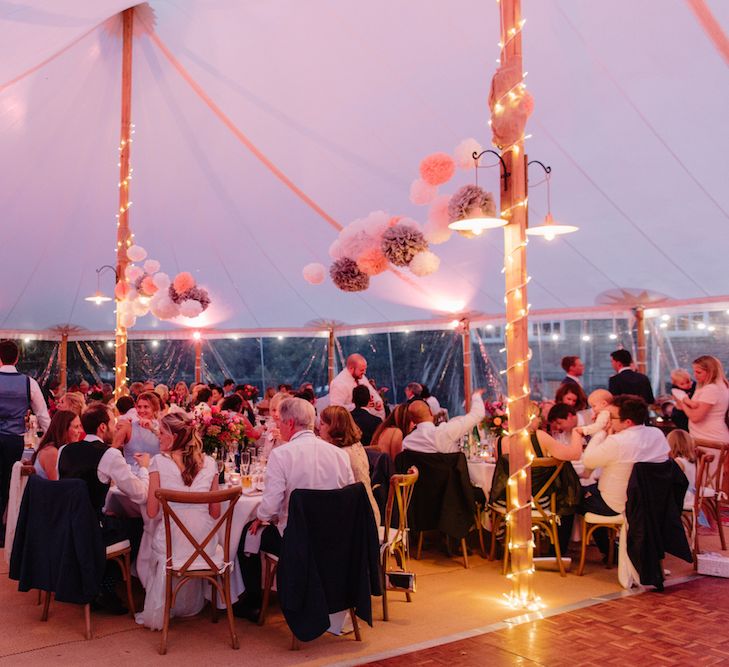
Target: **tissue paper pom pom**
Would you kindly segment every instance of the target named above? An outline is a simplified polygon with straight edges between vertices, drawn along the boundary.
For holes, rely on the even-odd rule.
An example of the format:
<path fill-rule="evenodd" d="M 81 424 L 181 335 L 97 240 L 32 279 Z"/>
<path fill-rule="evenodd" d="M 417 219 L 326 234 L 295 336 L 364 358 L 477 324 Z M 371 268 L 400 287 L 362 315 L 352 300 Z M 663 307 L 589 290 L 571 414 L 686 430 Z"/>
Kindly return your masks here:
<path fill-rule="evenodd" d="M 141 317 L 145 315 L 149 312 L 150 308 L 149 301 L 145 300 L 145 301 L 138 299 L 133 302 L 131 313 L 137 317 Z"/>
<path fill-rule="evenodd" d="M 454 150 L 454 157 L 456 165 L 462 169 L 472 169 L 475 167 L 476 163 L 473 157 L 473 153 L 480 154 L 483 149 L 479 142 L 473 138 L 469 138 L 462 141 Z"/>
<path fill-rule="evenodd" d="M 135 282 L 145 274 L 142 268 L 134 265 L 130 265 L 126 267 L 125 274 L 126 279 L 131 283 Z"/>
<path fill-rule="evenodd" d="M 418 231 L 422 231 L 420 223 L 413 219 L 408 217 L 400 217 L 398 222 L 398 226 L 407 226 L 413 229 Z"/>
<path fill-rule="evenodd" d="M 451 238 L 453 231 L 446 226 L 442 227 L 436 226 L 429 222 L 425 226 L 424 233 L 425 237 L 429 244 L 438 245 L 446 242 Z"/>
<path fill-rule="evenodd" d="M 207 290 L 198 286 L 195 286 L 183 292 L 179 292 L 175 289 L 174 285 L 170 285 L 167 292 L 169 299 L 178 305 L 187 300 L 191 299 L 200 302 L 203 311 L 207 309 L 211 301 Z"/>
<path fill-rule="evenodd" d="M 127 295 L 129 290 L 129 285 L 125 281 L 121 281 L 116 284 L 114 292 L 116 299 L 120 301 L 124 299 Z"/>
<path fill-rule="evenodd" d="M 429 275 L 438 270 L 440 263 L 440 258 L 434 253 L 428 250 L 426 250 L 415 255 L 408 267 L 413 274 L 420 277 Z"/>
<path fill-rule="evenodd" d="M 153 278 L 154 283 L 159 290 L 166 290 L 170 287 L 171 281 L 169 275 L 163 272 L 159 272 L 154 275 Z"/>
<path fill-rule="evenodd" d="M 179 308 L 164 292 L 158 292 L 156 296 L 152 299 L 150 304 L 152 314 L 159 319 L 164 320 L 170 319 L 176 317 L 179 313 Z"/>
<path fill-rule="evenodd" d="M 148 296 L 152 296 L 159 289 L 155 283 L 152 277 L 148 275 L 143 278 L 141 282 L 141 292 Z"/>
<path fill-rule="evenodd" d="M 143 266 L 145 273 L 152 274 L 157 273 L 160 269 L 160 263 L 156 260 L 150 259 L 145 261 Z"/>
<path fill-rule="evenodd" d="M 331 258 L 335 260 L 340 259 L 344 256 L 341 243 L 339 239 L 337 239 L 329 246 L 328 253 Z"/>
<path fill-rule="evenodd" d="M 403 217 L 404 216 L 397 215 L 393 216 L 388 220 L 387 227 L 393 227 L 398 224 L 398 223 Z"/>
<path fill-rule="evenodd" d="M 375 247 L 367 250 L 360 255 L 357 259 L 357 266 L 361 271 L 370 276 L 375 276 L 387 270 L 388 262 L 380 247 Z"/>
<path fill-rule="evenodd" d="M 302 275 L 307 282 L 313 285 L 318 285 L 324 282 L 326 275 L 326 267 L 320 263 L 310 263 L 305 266 L 302 271 Z"/>
<path fill-rule="evenodd" d="M 368 233 L 371 236 L 380 239 L 385 230 L 388 228 L 391 217 L 386 211 L 378 210 L 369 213 L 364 220 Z"/>
<path fill-rule="evenodd" d="M 125 312 L 121 314 L 120 319 L 120 323 L 122 327 L 126 328 L 130 328 L 134 326 L 136 322 L 136 318 L 134 314 Z"/>
<path fill-rule="evenodd" d="M 496 209 L 492 195 L 479 186 L 469 184 L 460 188 L 451 198 L 448 207 L 449 222 L 452 222 L 476 214 L 482 215 L 488 217 L 496 217 Z"/>
<path fill-rule="evenodd" d="M 447 227 L 450 221 L 448 213 L 448 207 L 450 200 L 450 195 L 441 195 L 434 200 L 429 209 L 427 220 L 424 230 L 425 236 L 429 243 L 437 244 L 446 242 L 452 236 L 452 231 Z"/>
<path fill-rule="evenodd" d="M 410 186 L 410 201 L 416 205 L 426 205 L 432 202 L 437 194 L 437 186 L 430 185 L 421 179 L 415 179 Z"/>
<path fill-rule="evenodd" d="M 420 175 L 423 181 L 432 186 L 437 186 L 448 182 L 453 176 L 455 172 L 455 163 L 452 157 L 445 153 L 440 152 L 431 154 L 423 159 L 420 164 Z"/>
<path fill-rule="evenodd" d="M 173 284 L 175 291 L 181 294 L 194 287 L 196 283 L 194 277 L 188 272 L 180 272 L 174 279 Z"/>
<path fill-rule="evenodd" d="M 407 266 L 417 253 L 427 249 L 427 243 L 422 232 L 410 226 L 400 223 L 394 227 L 390 228 L 384 233 L 382 243 L 382 252 L 388 260 L 397 266 Z"/>
<path fill-rule="evenodd" d="M 334 262 L 330 268 L 330 275 L 334 283 L 340 290 L 353 292 L 366 290 L 369 286 L 369 276 L 361 271 L 354 260 L 346 257 Z"/>
<path fill-rule="evenodd" d="M 142 247 L 138 245 L 131 245 L 127 250 L 127 256 L 130 261 L 135 262 L 140 262 L 144 260 L 147 256 L 147 251 Z"/>
<path fill-rule="evenodd" d="M 179 306 L 180 315 L 190 318 L 194 318 L 201 314 L 204 311 L 200 302 L 192 299 L 184 300 Z"/>

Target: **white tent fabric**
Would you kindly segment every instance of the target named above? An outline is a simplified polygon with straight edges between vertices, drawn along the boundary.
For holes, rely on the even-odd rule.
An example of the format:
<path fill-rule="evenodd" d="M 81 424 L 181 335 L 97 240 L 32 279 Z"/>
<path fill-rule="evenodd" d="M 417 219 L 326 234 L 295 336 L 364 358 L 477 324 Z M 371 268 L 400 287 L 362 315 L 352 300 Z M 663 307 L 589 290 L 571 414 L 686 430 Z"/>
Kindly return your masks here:
<path fill-rule="evenodd" d="M 724 262 L 729 253 L 729 192 L 725 159 L 729 153 L 727 64 L 686 3 L 657 0 L 598 2 L 524 0 L 525 70 L 536 108 L 529 125 L 528 155 L 553 167 L 552 200 L 555 219 L 580 226 L 580 233 L 549 243 L 537 238 L 529 245 L 530 300 L 534 308 L 590 307 L 601 292 L 619 287 L 645 288 L 679 299 L 728 294 Z M 214 105 L 305 193 L 342 225 L 378 209 L 424 221 L 428 208 L 411 205 L 407 195 L 421 159 L 433 151 L 449 151 L 471 135 L 489 148 L 487 93 L 498 53 L 498 4 L 481 0 L 398 2 L 152 0 L 156 36 Z M 498 229 L 472 241 L 457 236 L 433 249 L 443 259 L 440 271 L 411 285 L 388 273 L 375 277 L 368 292 L 342 293 L 328 280 L 321 286 L 307 285 L 300 272 L 308 262 L 330 263 L 327 251 L 338 232 L 272 175 L 216 116 L 152 40 L 140 30 L 134 44 L 132 115 L 135 123 L 131 223 L 135 238 L 170 273 L 189 269 L 210 292 L 214 305 L 186 325 L 225 328 L 297 327 L 322 318 L 352 324 L 424 319 L 465 311 L 499 313 L 503 310 L 502 239 Z M 96 267 L 115 263 L 121 51 L 118 13 L 131 3 L 114 0 L 0 1 L 0 202 L 5 233 L 0 264 L 0 329 L 43 329 L 67 322 L 94 330 L 114 329 L 113 306 L 96 307 L 82 299 L 96 289 Z M 546 190 L 535 186 L 530 193 L 530 215 L 533 223 L 546 213 Z M 721 26 L 729 26 L 729 2 L 705 3 Z M 138 329 L 176 328 L 149 315 L 137 322 Z M 451 192 L 474 177 L 469 170 L 441 190 Z M 498 189 L 496 169 L 479 174 L 489 189 Z M 112 280 L 107 274 L 101 288 L 111 293 Z M 530 177 L 534 184 L 544 177 L 538 167 Z"/>

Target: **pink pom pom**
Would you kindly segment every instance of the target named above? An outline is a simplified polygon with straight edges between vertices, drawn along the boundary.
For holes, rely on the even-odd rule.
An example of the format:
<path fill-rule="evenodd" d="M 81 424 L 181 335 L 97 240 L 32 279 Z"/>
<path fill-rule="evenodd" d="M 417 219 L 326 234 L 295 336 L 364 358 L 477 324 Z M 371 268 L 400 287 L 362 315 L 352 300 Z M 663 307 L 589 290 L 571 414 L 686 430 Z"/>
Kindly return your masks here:
<path fill-rule="evenodd" d="M 192 318 L 196 317 L 203 312 L 202 304 L 198 301 L 192 299 L 187 299 L 179 305 L 179 314 L 185 317 Z"/>
<path fill-rule="evenodd" d="M 121 326 L 125 328 L 130 328 L 134 326 L 136 322 L 136 318 L 134 314 L 129 312 L 125 312 L 121 314 L 120 319 Z"/>
<path fill-rule="evenodd" d="M 462 141 L 454 150 L 454 157 L 457 167 L 461 169 L 472 169 L 475 167 L 476 163 L 473 158 L 473 153 L 480 154 L 483 150 L 481 145 L 475 138 L 469 138 Z"/>
<path fill-rule="evenodd" d="M 163 272 L 157 272 L 153 277 L 154 283 L 159 290 L 166 290 L 170 287 L 171 281 L 169 275 Z"/>
<path fill-rule="evenodd" d="M 158 288 L 153 279 L 152 276 L 145 276 L 141 283 L 141 291 L 147 296 L 151 296 L 157 292 Z"/>
<path fill-rule="evenodd" d="M 450 195 L 440 195 L 434 201 L 429 208 L 425 230 L 426 239 L 429 243 L 438 244 L 446 242 L 452 236 L 452 231 L 448 227 L 449 221 L 448 207 L 450 199 Z"/>
<path fill-rule="evenodd" d="M 343 252 L 342 245 L 339 239 L 337 239 L 329 246 L 328 253 L 331 258 L 335 260 L 340 259 L 344 256 Z"/>
<path fill-rule="evenodd" d="M 431 251 L 425 250 L 415 255 L 408 266 L 413 274 L 420 277 L 432 274 L 433 273 L 438 270 L 440 263 L 440 258 Z"/>
<path fill-rule="evenodd" d="M 389 228 L 393 227 L 399 223 L 399 221 L 404 217 L 399 215 L 395 215 L 390 218 L 387 224 L 388 229 Z"/>
<path fill-rule="evenodd" d="M 158 292 L 152 300 L 150 304 L 152 314 L 159 319 L 164 320 L 171 319 L 179 314 L 179 308 L 169 297 L 166 292 Z"/>
<path fill-rule="evenodd" d="M 157 273 L 160 269 L 160 263 L 156 260 L 150 259 L 145 261 L 143 266 L 145 273 L 152 274 Z"/>
<path fill-rule="evenodd" d="M 398 225 L 402 226 L 406 226 L 421 232 L 421 225 L 415 220 L 409 217 L 401 216 L 398 221 Z"/>
<path fill-rule="evenodd" d="M 313 285 L 318 285 L 324 282 L 326 275 L 326 267 L 320 263 L 310 263 L 305 266 L 302 271 L 302 275 L 307 282 Z"/>
<path fill-rule="evenodd" d="M 377 248 L 371 248 L 363 252 L 357 259 L 357 266 L 362 272 L 370 276 L 375 276 L 385 271 L 388 266 L 388 261 L 378 246 Z"/>
<path fill-rule="evenodd" d="M 174 278 L 173 285 L 175 290 L 178 294 L 182 294 L 195 286 L 195 280 L 193 276 L 188 272 L 181 272 Z"/>
<path fill-rule="evenodd" d="M 127 250 L 127 256 L 131 262 L 140 262 L 144 260 L 147 256 L 147 251 L 143 247 L 136 245 L 131 245 Z"/>
<path fill-rule="evenodd" d="M 423 159 L 420 164 L 420 175 L 423 181 L 432 186 L 437 186 L 448 182 L 453 176 L 455 172 L 455 163 L 452 157 L 445 153 L 440 152 L 431 154 Z"/>
<path fill-rule="evenodd" d="M 447 227 L 439 228 L 427 223 L 425 226 L 424 231 L 425 237 L 429 244 L 438 245 L 446 242 L 451 238 L 453 231 Z"/>
<path fill-rule="evenodd" d="M 437 187 L 429 184 L 420 179 L 417 179 L 412 182 L 410 189 L 410 201 L 416 205 L 426 205 L 432 202 L 437 195 Z"/>
<path fill-rule="evenodd" d="M 137 298 L 133 303 L 131 312 L 137 317 L 141 317 L 145 315 L 149 312 L 150 308 L 149 302 L 143 302 Z"/>
<path fill-rule="evenodd" d="M 134 265 L 128 265 L 125 271 L 125 277 L 130 283 L 134 283 L 144 275 L 144 272 L 142 268 Z"/>

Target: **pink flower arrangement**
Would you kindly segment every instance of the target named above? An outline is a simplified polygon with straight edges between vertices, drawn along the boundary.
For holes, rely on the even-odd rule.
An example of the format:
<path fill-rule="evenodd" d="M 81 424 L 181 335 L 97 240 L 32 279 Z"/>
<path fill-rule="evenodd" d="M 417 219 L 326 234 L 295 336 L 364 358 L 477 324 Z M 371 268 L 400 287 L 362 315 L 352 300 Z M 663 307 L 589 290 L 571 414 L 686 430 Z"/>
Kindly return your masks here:
<path fill-rule="evenodd" d="M 500 436 L 508 432 L 508 416 L 506 413 L 506 407 L 504 401 L 498 401 L 492 402 L 484 401 L 484 405 L 486 414 L 481 423 L 482 430 L 493 433 L 493 435 Z"/>
<path fill-rule="evenodd" d="M 209 409 L 202 404 L 197 406 L 193 414 L 194 423 L 202 440 L 204 453 L 211 454 L 218 451 L 221 447 L 228 451 L 237 451 L 238 446 L 245 443 L 246 435 L 246 427 L 245 420 L 242 414 L 229 411 L 222 411 L 216 405 Z"/>

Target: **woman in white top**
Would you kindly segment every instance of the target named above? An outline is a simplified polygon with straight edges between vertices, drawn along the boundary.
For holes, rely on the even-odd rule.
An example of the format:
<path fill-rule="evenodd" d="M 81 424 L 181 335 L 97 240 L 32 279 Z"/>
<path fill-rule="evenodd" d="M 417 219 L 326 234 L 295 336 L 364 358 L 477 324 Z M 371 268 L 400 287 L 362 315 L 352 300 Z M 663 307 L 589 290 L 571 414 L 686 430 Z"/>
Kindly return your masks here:
<path fill-rule="evenodd" d="M 160 488 L 181 491 L 199 492 L 216 491 L 218 487 L 218 473 L 215 461 L 210 457 L 203 454 L 201 441 L 189 417 L 176 413 L 165 415 L 160 422 L 160 453 L 153 458 L 149 468 L 149 489 L 147 503 L 147 513 L 152 520 L 158 515 L 160 506 L 154 492 Z M 136 616 L 136 622 L 152 629 L 162 629 L 165 599 L 165 579 L 166 545 L 164 523 L 159 519 L 154 532 L 150 569 L 147 579 L 144 610 Z M 220 505 L 216 503 L 208 506 L 196 504 L 171 503 L 172 508 L 195 539 L 201 541 L 208 535 L 220 513 Z M 190 616 L 198 613 L 204 606 L 204 581 L 189 581 L 178 592 L 172 612 L 174 616 Z M 172 555 L 173 563 L 183 564 L 193 553 L 193 548 L 189 540 L 173 522 L 171 528 Z M 206 545 L 205 550 L 215 561 L 222 560 L 222 552 L 215 537 Z M 198 556 L 204 567 L 205 561 Z"/>
<path fill-rule="evenodd" d="M 718 442 L 729 443 L 729 429 L 726 423 L 726 414 L 729 407 L 729 385 L 721 363 L 717 358 L 705 354 L 693 361 L 693 372 L 698 386 L 692 398 L 686 398 L 677 402 L 677 407 L 685 412 L 689 419 L 689 431 L 694 439 Z"/>

